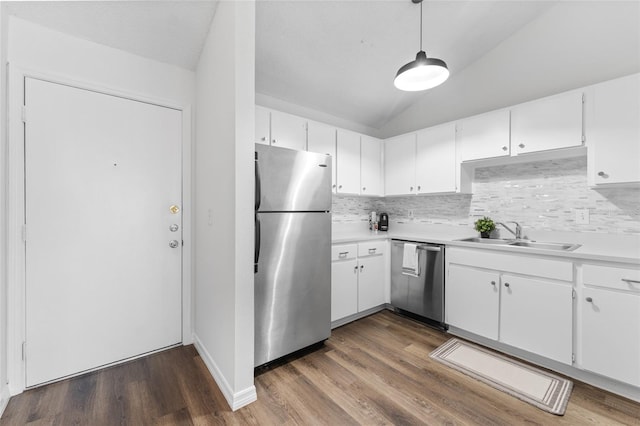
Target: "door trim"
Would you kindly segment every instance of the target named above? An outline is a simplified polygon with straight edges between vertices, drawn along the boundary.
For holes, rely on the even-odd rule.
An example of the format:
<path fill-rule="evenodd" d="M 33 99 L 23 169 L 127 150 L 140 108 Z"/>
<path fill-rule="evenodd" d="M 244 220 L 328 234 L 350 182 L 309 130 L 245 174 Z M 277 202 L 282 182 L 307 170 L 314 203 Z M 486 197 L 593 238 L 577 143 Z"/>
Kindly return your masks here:
<path fill-rule="evenodd" d="M 8 181 L 6 197 L 7 205 L 6 215 L 7 242 L 7 373 L 10 394 L 15 395 L 25 391 L 26 373 L 22 350 L 25 334 L 26 307 L 25 286 L 26 255 L 23 237 L 23 227 L 25 219 L 25 190 L 24 149 L 25 133 L 22 118 L 22 108 L 24 104 L 25 78 L 31 78 L 159 106 L 175 109 L 182 112 L 182 192 L 183 222 L 182 279 L 182 345 L 193 344 L 192 315 L 192 218 L 191 176 L 192 172 L 192 108 L 190 104 L 147 96 L 142 94 L 129 92 L 91 82 L 77 80 L 64 76 L 32 70 L 10 63 L 8 67 L 7 96 L 8 100 L 7 117 L 8 136 L 7 141 L 7 175 Z"/>

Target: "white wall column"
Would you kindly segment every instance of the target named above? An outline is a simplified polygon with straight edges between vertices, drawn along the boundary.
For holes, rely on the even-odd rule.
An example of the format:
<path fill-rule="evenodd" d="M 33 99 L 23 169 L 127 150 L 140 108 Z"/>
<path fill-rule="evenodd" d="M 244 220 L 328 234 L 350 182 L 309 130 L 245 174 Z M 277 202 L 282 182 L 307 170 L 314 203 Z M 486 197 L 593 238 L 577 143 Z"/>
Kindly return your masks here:
<path fill-rule="evenodd" d="M 255 6 L 253 1 L 234 2 L 222 0 L 218 7 L 196 71 L 197 106 L 196 110 L 195 181 L 195 245 L 194 340 L 197 348 L 232 409 L 237 409 L 255 400 L 256 394 L 253 379 L 254 324 L 253 261 L 254 127 L 255 83 Z"/>

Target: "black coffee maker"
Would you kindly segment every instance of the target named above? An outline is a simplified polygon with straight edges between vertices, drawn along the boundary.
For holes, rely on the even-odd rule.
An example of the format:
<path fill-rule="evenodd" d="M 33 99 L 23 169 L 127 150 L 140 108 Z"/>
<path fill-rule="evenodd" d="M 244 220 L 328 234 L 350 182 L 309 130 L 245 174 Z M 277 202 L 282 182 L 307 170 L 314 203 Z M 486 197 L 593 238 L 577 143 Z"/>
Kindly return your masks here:
<path fill-rule="evenodd" d="M 386 213 L 380 213 L 379 218 L 379 230 L 382 231 L 388 231 L 389 219 L 388 214 Z"/>

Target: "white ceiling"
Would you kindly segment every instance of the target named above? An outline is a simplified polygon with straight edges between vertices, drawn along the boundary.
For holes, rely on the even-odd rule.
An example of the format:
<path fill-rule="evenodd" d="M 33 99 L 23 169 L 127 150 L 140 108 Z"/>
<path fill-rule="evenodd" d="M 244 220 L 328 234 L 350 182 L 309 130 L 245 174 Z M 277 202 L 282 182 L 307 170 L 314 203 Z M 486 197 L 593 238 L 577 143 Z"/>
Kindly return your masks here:
<path fill-rule="evenodd" d="M 445 60 L 451 72 L 451 78 L 441 86 L 425 92 L 408 93 L 395 90 L 392 81 L 399 67 L 414 59 L 419 47 L 419 6 L 408 0 L 256 0 L 256 93 L 272 107 L 294 105 L 289 112 L 309 112 L 307 116 L 331 123 L 330 117 L 337 117 L 353 129 L 384 137 L 508 105 L 640 70 L 640 2 L 636 1 L 449 0 L 425 0 L 423 47 L 428 56 Z M 10 14 L 74 36 L 195 71 L 218 0 L 195 1 L 191 0 L 93 1 L 30 1 L 2 2 Z"/>
<path fill-rule="evenodd" d="M 9 14 L 73 36 L 188 69 L 195 70 L 205 40 L 217 5 L 216 0 L 148 1 L 113 1 L 3 1 Z"/>
<path fill-rule="evenodd" d="M 408 93 L 397 90 L 392 83 L 398 68 L 414 59 L 419 50 L 420 18 L 420 6 L 406 0 L 353 1 L 258 1 L 256 8 L 256 91 L 264 94 L 326 112 L 377 129 L 421 97 L 424 93 Z M 423 48 L 429 57 L 436 57 L 445 61 L 454 76 L 546 10 L 555 2 L 535 1 L 440 1 L 426 0 L 423 7 Z"/>

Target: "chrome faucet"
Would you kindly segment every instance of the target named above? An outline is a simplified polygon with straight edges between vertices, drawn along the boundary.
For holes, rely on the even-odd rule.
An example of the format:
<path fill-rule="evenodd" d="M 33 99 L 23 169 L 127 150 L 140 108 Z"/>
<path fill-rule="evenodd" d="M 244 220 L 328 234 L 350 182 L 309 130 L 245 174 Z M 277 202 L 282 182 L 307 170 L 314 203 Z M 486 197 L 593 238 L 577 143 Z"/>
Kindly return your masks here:
<path fill-rule="evenodd" d="M 516 225 L 515 230 L 515 232 L 509 227 L 504 223 L 500 222 L 497 222 L 498 225 L 500 225 L 510 232 L 510 233 L 514 235 L 517 240 L 521 239 L 522 229 L 522 228 L 519 223 L 518 223 L 514 221 L 507 221 L 507 223 L 512 223 Z"/>

